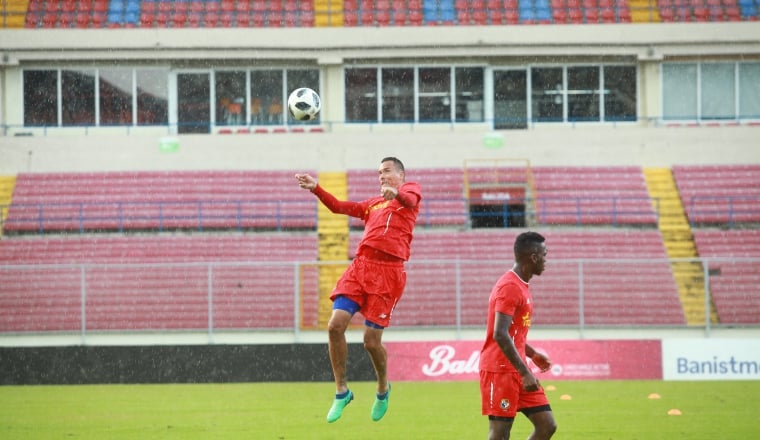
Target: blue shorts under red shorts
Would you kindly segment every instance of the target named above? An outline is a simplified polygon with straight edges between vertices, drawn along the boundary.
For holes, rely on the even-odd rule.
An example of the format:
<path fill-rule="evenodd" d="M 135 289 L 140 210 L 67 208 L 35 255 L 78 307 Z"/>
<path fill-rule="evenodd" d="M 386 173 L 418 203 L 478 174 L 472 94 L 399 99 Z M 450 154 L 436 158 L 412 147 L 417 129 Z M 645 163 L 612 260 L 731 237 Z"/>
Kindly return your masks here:
<path fill-rule="evenodd" d="M 493 416 L 507 418 L 514 418 L 518 411 L 524 411 L 538 407 L 548 407 L 549 403 L 542 386 L 536 391 L 527 392 L 523 389 L 522 378 L 518 372 L 498 372 L 480 371 L 480 384 L 482 404 L 482 415 Z"/>
<path fill-rule="evenodd" d="M 353 301 L 359 306 L 359 310 L 367 321 L 382 327 L 388 327 L 394 309 L 403 294 L 406 282 L 406 274 L 403 261 L 382 261 L 370 259 L 362 256 L 357 256 L 352 262 L 337 283 L 330 297 L 333 302 L 337 296 L 343 296 Z"/>

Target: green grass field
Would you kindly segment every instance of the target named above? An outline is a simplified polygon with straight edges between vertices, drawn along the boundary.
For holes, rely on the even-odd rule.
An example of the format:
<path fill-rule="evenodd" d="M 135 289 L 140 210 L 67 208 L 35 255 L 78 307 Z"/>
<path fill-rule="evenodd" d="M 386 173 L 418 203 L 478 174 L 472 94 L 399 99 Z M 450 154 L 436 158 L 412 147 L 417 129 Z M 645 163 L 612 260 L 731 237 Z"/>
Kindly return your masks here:
<path fill-rule="evenodd" d="M 371 422 L 369 412 L 373 399 L 374 383 L 351 383 L 356 397 L 337 423 L 327 424 L 324 418 L 331 401 L 332 384 L 326 383 L 264 383 L 242 384 L 40 386 L 0 386 L 0 439 L 266 439 L 279 440 L 302 439 L 414 439 L 486 439 L 487 420 L 480 415 L 478 388 L 476 382 L 424 383 L 395 382 L 388 414 L 381 422 Z M 760 438 L 760 425 L 756 413 L 760 405 L 760 382 L 546 381 L 543 386 L 557 388 L 548 392 L 559 427 L 555 439 L 739 439 Z M 513 430 L 512 439 L 525 439 L 530 431 L 530 422 L 520 415 Z M 679 409 L 683 415 L 667 415 L 670 409 Z M 661 399 L 648 399 L 651 393 L 659 394 Z M 561 399 L 562 394 L 571 396 L 570 400 Z"/>

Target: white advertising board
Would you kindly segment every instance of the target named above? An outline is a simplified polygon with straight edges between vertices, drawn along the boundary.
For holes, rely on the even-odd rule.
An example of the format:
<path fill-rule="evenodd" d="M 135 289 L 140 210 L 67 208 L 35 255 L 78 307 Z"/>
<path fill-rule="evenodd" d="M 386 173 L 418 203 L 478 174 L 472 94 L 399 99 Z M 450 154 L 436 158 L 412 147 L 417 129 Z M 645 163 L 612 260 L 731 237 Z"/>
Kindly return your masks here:
<path fill-rule="evenodd" d="M 663 379 L 668 380 L 760 380 L 760 340 L 752 339 L 662 339 Z"/>

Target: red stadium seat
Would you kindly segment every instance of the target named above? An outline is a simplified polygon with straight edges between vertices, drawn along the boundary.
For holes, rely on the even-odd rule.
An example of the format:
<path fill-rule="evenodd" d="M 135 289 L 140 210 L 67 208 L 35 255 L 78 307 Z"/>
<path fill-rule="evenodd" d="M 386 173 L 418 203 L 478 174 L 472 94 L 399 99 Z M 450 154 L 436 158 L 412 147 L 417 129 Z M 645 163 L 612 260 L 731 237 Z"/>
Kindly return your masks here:
<path fill-rule="evenodd" d="M 77 4 L 75 8 L 75 12 L 85 12 L 89 13 L 92 9 L 92 1 L 90 0 L 84 0 L 86 1 L 81 1 L 77 2 Z"/>
<path fill-rule="evenodd" d="M 187 26 L 193 28 L 197 28 L 201 26 L 202 20 L 202 14 L 197 12 L 190 12 L 187 18 Z"/>
<path fill-rule="evenodd" d="M 220 6 L 222 12 L 226 12 L 230 13 L 235 11 L 236 8 L 235 1 L 229 0 L 222 0 Z"/>
<path fill-rule="evenodd" d="M 91 19 L 91 27 L 94 28 L 102 28 L 105 24 L 107 17 L 105 13 L 102 13 L 94 10 Z"/>
<path fill-rule="evenodd" d="M 359 25 L 358 24 L 358 13 L 353 11 L 344 11 L 344 25 L 350 27 Z"/>
<path fill-rule="evenodd" d="M 236 15 L 235 22 L 235 26 L 238 27 L 250 27 L 251 23 L 251 15 L 248 13 L 239 13 L 237 14 Z"/>
<path fill-rule="evenodd" d="M 742 19 L 741 11 L 739 7 L 735 6 L 727 6 L 725 9 L 725 13 L 728 21 L 741 21 Z"/>
<path fill-rule="evenodd" d="M 77 4 L 78 2 L 71 0 L 65 0 L 61 2 L 60 9 L 63 12 L 72 13 L 76 12 L 77 8 Z"/>
<path fill-rule="evenodd" d="M 264 13 L 254 12 L 251 17 L 251 25 L 254 27 L 264 27 L 266 24 L 266 16 Z"/>
<path fill-rule="evenodd" d="M 173 10 L 173 3 L 169 1 L 159 1 L 157 5 L 157 9 L 159 13 L 170 14 Z"/>
<path fill-rule="evenodd" d="M 217 15 L 220 11 L 220 4 L 217 2 L 212 1 L 209 1 L 205 2 L 205 10 L 208 14 L 209 12 L 213 13 L 217 13 Z"/>
<path fill-rule="evenodd" d="M 231 12 L 222 12 L 219 19 L 218 24 L 219 28 L 220 27 L 228 28 L 232 26 L 234 22 L 235 14 Z"/>
<path fill-rule="evenodd" d="M 182 13 L 186 14 L 188 12 L 189 8 L 188 3 L 184 1 L 176 2 L 177 1 L 173 2 L 173 11 L 176 13 Z"/>
<path fill-rule="evenodd" d="M 612 8 L 605 8 L 601 10 L 601 14 L 600 14 L 602 22 L 607 23 L 613 23 L 616 21 L 615 12 Z"/>
<path fill-rule="evenodd" d="M 45 28 L 55 28 L 57 25 L 58 17 L 57 13 L 45 13 L 42 18 L 42 27 Z"/>
<path fill-rule="evenodd" d="M 219 14 L 216 12 L 206 12 L 203 18 L 204 27 L 215 27 L 219 26 L 219 22 L 220 18 Z"/>
<path fill-rule="evenodd" d="M 419 10 L 410 10 L 408 15 L 409 23 L 412 25 L 417 26 L 422 25 L 423 21 L 424 21 L 424 17 L 421 11 Z"/>
<path fill-rule="evenodd" d="M 95 12 L 104 13 L 108 12 L 109 6 L 109 1 L 107 0 L 95 0 L 93 3 L 93 11 Z"/>
<path fill-rule="evenodd" d="M 163 28 L 168 27 L 169 21 L 170 21 L 170 17 L 168 13 L 164 12 L 160 12 L 156 14 L 155 18 L 155 22 L 158 27 Z"/>
<path fill-rule="evenodd" d="M 180 28 L 185 27 L 187 22 L 188 18 L 187 14 L 184 12 L 175 12 L 171 17 L 171 25 L 170 27 L 176 28 Z"/>
<path fill-rule="evenodd" d="M 593 9 L 586 9 L 585 12 L 585 19 L 586 23 L 598 23 L 599 21 L 599 13 L 597 9 L 595 8 L 591 8 Z"/>
<path fill-rule="evenodd" d="M 239 1 L 235 6 L 235 11 L 236 11 L 238 15 L 244 14 L 246 15 L 250 13 L 251 7 L 250 3 L 246 1 Z"/>
<path fill-rule="evenodd" d="M 75 22 L 76 27 L 81 28 L 88 28 L 90 24 L 90 16 L 88 13 L 84 12 L 79 12 L 81 13 L 77 13 L 76 17 Z"/>
<path fill-rule="evenodd" d="M 58 27 L 63 28 L 69 28 L 74 22 L 74 16 L 72 13 L 66 12 L 61 12 L 58 18 Z"/>
<path fill-rule="evenodd" d="M 63 2 L 57 1 L 46 1 L 44 11 L 48 12 L 49 13 L 57 13 L 60 9 L 61 3 Z"/>
<path fill-rule="evenodd" d="M 580 24 L 584 22 L 583 11 L 579 8 L 571 8 L 573 9 L 568 9 L 568 19 L 569 23 L 578 24 Z"/>

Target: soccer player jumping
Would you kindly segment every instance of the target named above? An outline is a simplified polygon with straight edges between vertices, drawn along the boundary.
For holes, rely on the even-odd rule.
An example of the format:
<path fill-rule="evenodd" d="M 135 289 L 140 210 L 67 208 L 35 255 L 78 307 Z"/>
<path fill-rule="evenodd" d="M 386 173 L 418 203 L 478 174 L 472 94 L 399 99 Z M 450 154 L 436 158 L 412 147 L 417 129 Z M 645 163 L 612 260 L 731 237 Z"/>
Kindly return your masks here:
<path fill-rule="evenodd" d="M 402 162 L 394 157 L 385 157 L 381 162 L 378 172 L 380 187 L 380 195 L 360 202 L 341 201 L 321 187 L 313 177 L 307 174 L 295 174 L 300 188 L 311 190 L 331 212 L 362 219 L 365 223 L 364 235 L 358 246 L 355 258 L 337 283 L 330 297 L 333 302 L 333 311 L 328 324 L 329 354 L 336 387 L 335 398 L 327 415 L 327 422 L 332 423 L 340 418 L 345 408 L 355 397 L 347 385 L 346 373 L 347 347 L 345 332 L 354 314 L 359 310 L 365 318 L 364 346 L 369 355 L 377 376 L 377 394 L 371 410 L 372 421 L 379 421 L 387 412 L 391 387 L 387 377 L 387 355 L 381 341 L 384 328 L 389 325 L 392 313 L 403 293 L 406 282 L 404 263 L 410 257 L 410 246 L 422 196 L 419 184 L 405 181 L 405 170 Z"/>
<path fill-rule="evenodd" d="M 557 428 L 549 402 L 538 380 L 527 366 L 526 357 L 531 359 L 543 373 L 551 368 L 551 362 L 547 356 L 533 349 L 527 342 L 527 336 L 531 321 L 533 306 L 528 284 L 533 275 L 540 275 L 544 271 L 547 252 L 543 236 L 534 232 L 524 232 L 517 237 L 514 246 L 515 262 L 511 270 L 502 275 L 492 289 L 488 303 L 487 330 L 480 358 L 480 384 L 482 403 L 482 414 L 489 417 L 489 440 L 508 440 L 513 422 L 518 411 L 527 416 L 535 428 L 528 440 L 549 440 Z"/>

